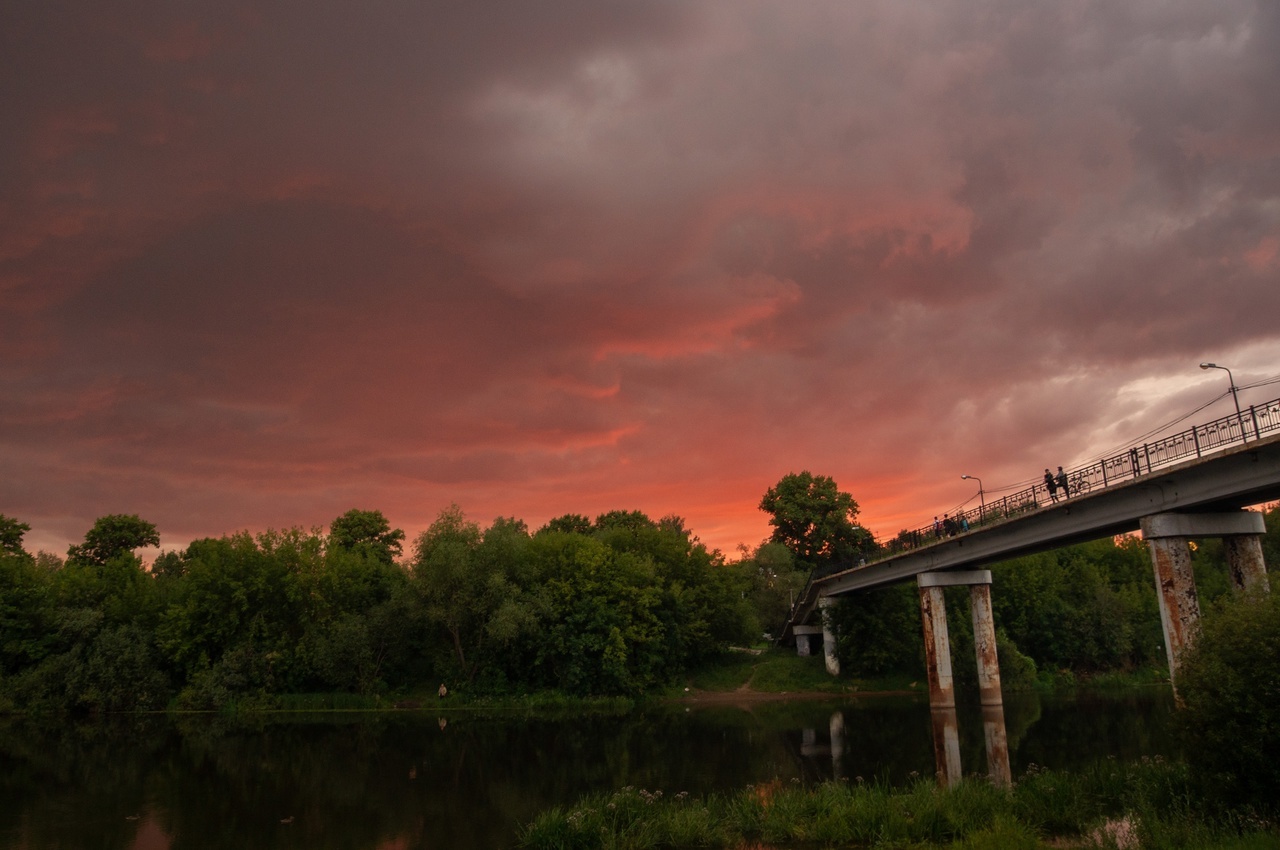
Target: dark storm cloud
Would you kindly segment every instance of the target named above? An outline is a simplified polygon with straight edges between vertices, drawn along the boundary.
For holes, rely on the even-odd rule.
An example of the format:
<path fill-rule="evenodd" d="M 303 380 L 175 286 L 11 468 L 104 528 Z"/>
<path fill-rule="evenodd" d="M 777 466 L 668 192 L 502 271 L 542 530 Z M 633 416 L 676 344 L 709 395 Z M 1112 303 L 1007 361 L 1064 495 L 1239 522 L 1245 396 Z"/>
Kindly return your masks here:
<path fill-rule="evenodd" d="M 172 542 L 247 527 L 322 523 L 359 501 L 413 529 L 455 500 L 479 516 L 520 515 L 535 525 L 556 513 L 631 508 L 684 515 L 703 538 L 726 548 L 764 535 L 757 499 L 780 474 L 807 467 L 854 491 L 875 530 L 887 534 L 968 496 L 958 473 L 982 474 L 989 488 L 1128 439 L 1221 391 L 1194 363 L 1232 360 L 1242 380 L 1276 373 L 1280 262 L 1280 112 L 1274 104 L 1280 17 L 1271 4 L 1126 3 L 603 3 L 583 1 L 499 6 L 436 3 L 26 4 L 1 12 L 0 157 L 0 510 L 32 522 L 45 545 L 66 545 L 103 512 L 144 512 Z"/>

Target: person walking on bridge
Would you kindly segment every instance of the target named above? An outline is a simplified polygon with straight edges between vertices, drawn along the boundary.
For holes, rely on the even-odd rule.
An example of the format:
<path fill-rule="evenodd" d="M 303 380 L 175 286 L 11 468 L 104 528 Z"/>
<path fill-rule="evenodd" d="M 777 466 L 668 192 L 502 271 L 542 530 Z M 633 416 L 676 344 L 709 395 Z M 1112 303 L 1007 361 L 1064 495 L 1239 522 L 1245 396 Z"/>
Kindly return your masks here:
<path fill-rule="evenodd" d="M 1044 471 L 1044 482 L 1051 500 L 1056 503 L 1058 501 L 1057 492 L 1057 483 L 1051 470 L 1047 468 Z"/>
<path fill-rule="evenodd" d="M 1064 499 L 1069 497 L 1069 484 L 1067 475 L 1063 470 L 1063 466 L 1058 466 L 1057 470 L 1056 479 L 1057 484 L 1062 493 Z"/>

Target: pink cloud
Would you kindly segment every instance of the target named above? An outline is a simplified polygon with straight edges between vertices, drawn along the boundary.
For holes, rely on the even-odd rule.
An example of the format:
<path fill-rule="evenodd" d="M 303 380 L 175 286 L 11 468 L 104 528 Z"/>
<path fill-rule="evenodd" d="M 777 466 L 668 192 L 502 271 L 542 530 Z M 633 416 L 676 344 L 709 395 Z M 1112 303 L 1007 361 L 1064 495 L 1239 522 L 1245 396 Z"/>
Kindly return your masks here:
<path fill-rule="evenodd" d="M 994 492 L 1056 464 L 1086 459 L 1220 393 L 1193 366 L 1211 358 L 1256 378 L 1274 374 L 1277 237 L 1274 85 L 1280 16 L 1246 3 L 1052 7 L 993 1 L 959 11 L 924 3 L 593 4 L 574 0 L 493 15 L 407 3 L 355 17 L 334 4 L 177 14 L 144 4 L 125 16 L 26 9 L 12 21 L 17 45 L 0 85 L 10 120 L 0 135 L 0 422 L 0 510 L 23 518 L 63 549 L 104 512 L 139 512 L 159 524 L 168 544 L 245 527 L 323 524 L 352 506 L 377 507 L 412 532 L 453 501 L 481 521 L 516 514 L 535 526 L 558 514 L 629 508 L 682 515 L 704 540 L 729 552 L 768 534 L 759 495 L 787 471 L 830 474 L 862 504 L 864 521 L 884 537 L 975 497 L 968 473 Z M 1161 397 L 1124 390 L 1144 379 L 1168 388 Z"/>

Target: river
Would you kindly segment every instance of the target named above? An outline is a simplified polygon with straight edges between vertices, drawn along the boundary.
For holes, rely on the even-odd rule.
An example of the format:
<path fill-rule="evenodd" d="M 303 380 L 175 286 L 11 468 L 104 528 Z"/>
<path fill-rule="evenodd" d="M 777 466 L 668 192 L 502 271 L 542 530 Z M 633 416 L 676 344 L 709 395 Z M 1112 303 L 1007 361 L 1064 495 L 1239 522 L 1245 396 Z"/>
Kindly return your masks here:
<path fill-rule="evenodd" d="M 242 850 L 292 848 L 349 848 L 353 850 L 491 850 L 516 846 L 519 827 L 546 807 L 571 803 L 586 793 L 629 787 L 697 795 L 772 780 L 817 782 L 837 777 L 903 784 L 941 769 L 934 747 L 939 718 L 918 698 L 866 697 L 855 699 L 764 702 L 745 706 L 668 704 L 616 715 L 540 716 L 519 712 L 268 714 L 244 718 L 133 716 L 81 722 L 0 717 L 0 847 L 4 850 Z M 1011 771 L 1015 779 L 1031 765 L 1068 769 L 1108 757 L 1176 756 L 1171 736 L 1172 697 L 1167 686 L 1117 694 L 1050 698 L 1032 694 L 1007 695 L 1003 715 Z M 986 774 L 991 725 L 977 707 L 962 706 L 952 722 L 951 758 L 958 758 L 964 774 Z"/>

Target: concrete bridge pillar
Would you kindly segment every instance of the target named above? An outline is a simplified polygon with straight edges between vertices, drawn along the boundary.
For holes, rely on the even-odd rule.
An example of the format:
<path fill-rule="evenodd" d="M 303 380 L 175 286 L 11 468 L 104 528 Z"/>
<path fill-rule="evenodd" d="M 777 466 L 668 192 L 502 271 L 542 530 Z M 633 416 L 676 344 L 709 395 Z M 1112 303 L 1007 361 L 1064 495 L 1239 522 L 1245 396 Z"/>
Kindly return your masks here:
<path fill-rule="evenodd" d="M 798 657 L 808 657 L 811 653 L 811 640 L 815 637 L 823 634 L 823 628 L 819 626 L 813 626 L 799 625 L 792 628 L 795 636 Z"/>
<path fill-rule="evenodd" d="M 988 572 L 987 583 L 970 585 L 971 608 L 981 705 L 1002 705 L 1002 696 L 995 631 Z"/>
<path fill-rule="evenodd" d="M 1151 553 L 1171 680 L 1175 680 L 1180 658 L 1193 642 L 1198 629 L 1200 612 L 1188 544 L 1192 538 L 1223 537 L 1233 582 L 1238 589 L 1269 588 L 1259 537 L 1266 531 L 1261 513 L 1249 511 L 1198 514 L 1170 513 L 1151 515 L 1140 520 L 1140 526 Z"/>
<path fill-rule="evenodd" d="M 1269 593 L 1269 582 L 1261 542 L 1261 535 L 1224 536 L 1224 543 L 1232 582 L 1237 590 Z M 1262 517 L 1258 514 L 1260 522 Z"/>
<path fill-rule="evenodd" d="M 838 601 L 832 597 L 821 597 L 819 602 L 822 618 L 822 628 L 824 659 L 827 672 L 833 676 L 838 676 L 840 672 L 840 666 L 837 651 L 835 634 L 831 626 L 831 614 L 830 610 Z"/>
<path fill-rule="evenodd" d="M 931 708 L 954 708 L 955 704 L 948 629 L 943 588 L 935 585 L 925 586 L 922 575 L 918 578 L 926 663 Z"/>
<path fill-rule="evenodd" d="M 988 570 L 923 573 L 917 576 L 920 598 L 931 706 L 937 708 L 955 705 L 948 630 L 943 589 L 949 586 L 969 586 L 974 631 L 975 651 L 982 705 L 1002 705 L 1002 699 L 995 632 L 990 593 L 991 574 Z"/>

